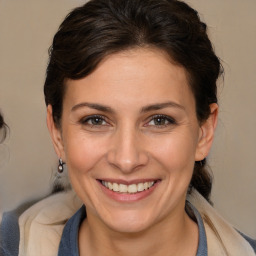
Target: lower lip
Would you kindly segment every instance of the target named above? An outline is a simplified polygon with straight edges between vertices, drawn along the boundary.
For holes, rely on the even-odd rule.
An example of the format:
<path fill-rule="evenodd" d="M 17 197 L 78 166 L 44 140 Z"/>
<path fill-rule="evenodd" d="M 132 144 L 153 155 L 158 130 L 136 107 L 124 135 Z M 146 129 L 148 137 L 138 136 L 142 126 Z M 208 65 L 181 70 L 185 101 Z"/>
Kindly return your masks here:
<path fill-rule="evenodd" d="M 109 197 L 119 202 L 135 202 L 143 199 L 147 197 L 152 194 L 155 189 L 156 189 L 160 182 L 161 181 L 157 181 L 153 186 L 146 190 L 139 192 L 131 194 L 129 193 L 121 193 L 112 191 L 107 188 L 99 181 L 98 181 L 100 185 L 103 192 Z"/>

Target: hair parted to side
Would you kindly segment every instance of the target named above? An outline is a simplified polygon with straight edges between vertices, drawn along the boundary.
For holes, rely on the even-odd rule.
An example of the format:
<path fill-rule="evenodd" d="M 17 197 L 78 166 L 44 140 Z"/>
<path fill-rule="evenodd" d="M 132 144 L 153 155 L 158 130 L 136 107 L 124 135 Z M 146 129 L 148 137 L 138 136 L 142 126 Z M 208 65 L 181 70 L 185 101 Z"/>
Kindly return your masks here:
<path fill-rule="evenodd" d="M 211 43 L 208 37 L 206 24 L 201 22 L 197 12 L 182 1 L 174 0 L 92 0 L 84 5 L 75 9 L 67 15 L 54 37 L 52 45 L 49 50 L 49 60 L 44 88 L 46 105 L 52 105 L 54 121 L 57 127 L 61 127 L 62 104 L 65 91 L 65 79 L 80 79 L 92 73 L 98 65 L 106 56 L 122 51 L 139 47 L 152 47 L 162 50 L 169 56 L 171 61 L 184 67 L 187 73 L 189 84 L 194 95 L 196 103 L 196 112 L 199 123 L 206 121 L 210 114 L 210 103 L 217 103 L 217 89 L 216 82 L 222 71 L 222 67 L 218 58 L 215 54 Z M 190 188 L 194 186 L 208 201 L 211 192 L 212 178 L 205 166 L 206 160 L 200 162 L 196 162 Z"/>

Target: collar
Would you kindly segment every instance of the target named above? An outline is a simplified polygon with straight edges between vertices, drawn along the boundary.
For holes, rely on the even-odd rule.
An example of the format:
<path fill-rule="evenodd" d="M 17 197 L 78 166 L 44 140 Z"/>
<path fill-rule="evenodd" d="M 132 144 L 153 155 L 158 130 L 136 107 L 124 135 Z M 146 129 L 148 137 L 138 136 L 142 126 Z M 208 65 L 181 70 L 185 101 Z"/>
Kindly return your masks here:
<path fill-rule="evenodd" d="M 86 216 L 86 211 L 85 206 L 82 206 L 69 220 L 65 226 L 61 239 L 58 254 L 58 256 L 63 256 L 67 255 L 74 256 L 79 256 L 78 241 L 78 236 L 79 228 L 82 222 Z M 203 221 L 200 214 L 194 206 L 189 202 L 187 202 L 191 210 L 192 210 L 197 222 L 199 230 L 199 241 L 198 248 L 196 256 L 207 256 L 207 243 L 206 234 L 204 226 Z"/>

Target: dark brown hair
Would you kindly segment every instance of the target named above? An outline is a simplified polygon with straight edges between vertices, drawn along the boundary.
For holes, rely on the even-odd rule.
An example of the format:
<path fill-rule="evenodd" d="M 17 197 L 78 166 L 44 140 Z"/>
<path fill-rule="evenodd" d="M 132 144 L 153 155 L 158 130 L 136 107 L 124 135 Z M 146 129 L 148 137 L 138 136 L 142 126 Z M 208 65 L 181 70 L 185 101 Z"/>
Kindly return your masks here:
<path fill-rule="evenodd" d="M 189 84 L 196 100 L 196 112 L 199 123 L 205 122 L 210 114 L 209 104 L 217 102 L 217 91 L 216 82 L 222 70 L 220 62 L 214 51 L 211 43 L 207 35 L 207 27 L 205 23 L 201 22 L 197 12 L 182 1 L 171 0 L 92 0 L 86 4 L 70 12 L 61 25 L 53 40 L 49 53 L 50 57 L 44 87 L 46 105 L 52 105 L 55 125 L 60 127 L 63 97 L 65 93 L 65 79 L 81 79 L 93 72 L 99 63 L 108 55 L 136 47 L 153 47 L 164 51 L 173 62 L 184 67 L 188 75 Z M 190 188 L 194 187 L 208 200 L 211 190 L 212 180 L 211 176 L 204 167 L 206 162 L 204 159 L 201 163 L 196 162 Z"/>

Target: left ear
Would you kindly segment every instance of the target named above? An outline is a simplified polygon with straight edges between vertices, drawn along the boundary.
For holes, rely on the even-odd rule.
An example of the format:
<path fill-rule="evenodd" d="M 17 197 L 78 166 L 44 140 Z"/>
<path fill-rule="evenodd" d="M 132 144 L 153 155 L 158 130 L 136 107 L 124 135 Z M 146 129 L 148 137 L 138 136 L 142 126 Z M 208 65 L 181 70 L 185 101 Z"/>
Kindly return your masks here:
<path fill-rule="evenodd" d="M 215 131 L 217 125 L 218 115 L 218 106 L 216 103 L 212 103 L 211 105 L 210 103 L 210 109 L 211 113 L 208 119 L 201 125 L 200 130 L 199 138 L 196 151 L 195 160 L 196 161 L 200 161 L 204 159 L 208 154 L 212 145 Z"/>

